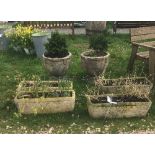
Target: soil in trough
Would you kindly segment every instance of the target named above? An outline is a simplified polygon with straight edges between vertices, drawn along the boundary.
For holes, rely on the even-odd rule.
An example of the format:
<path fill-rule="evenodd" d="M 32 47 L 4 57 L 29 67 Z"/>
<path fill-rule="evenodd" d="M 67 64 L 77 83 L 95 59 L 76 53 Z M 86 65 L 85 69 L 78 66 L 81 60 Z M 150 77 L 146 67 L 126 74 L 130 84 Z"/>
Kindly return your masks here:
<path fill-rule="evenodd" d="M 149 101 L 145 98 L 139 98 L 136 96 L 122 96 L 118 97 L 112 97 L 112 101 L 114 102 L 118 102 L 116 103 L 121 102 L 145 102 Z M 93 98 L 92 97 L 91 102 L 95 104 L 100 103 L 108 103 L 107 98 L 108 97 L 99 97 L 97 98 Z"/>
<path fill-rule="evenodd" d="M 58 83 L 41 83 L 36 85 L 38 86 L 39 87 L 43 86 L 52 87 L 58 87 Z M 35 85 L 34 83 L 28 82 L 30 83 L 26 83 L 25 82 L 24 87 L 34 87 Z"/>
<path fill-rule="evenodd" d="M 28 82 L 30 83 L 24 83 L 24 87 L 30 87 L 34 86 L 34 83 Z"/>
<path fill-rule="evenodd" d="M 31 93 L 26 93 L 18 95 L 17 99 L 18 97 L 18 99 L 25 98 L 42 98 L 40 97 L 46 98 L 61 97 L 71 97 L 72 96 L 72 92 L 70 91 L 62 91 L 58 92 L 54 91 L 55 92 L 45 92 Z"/>

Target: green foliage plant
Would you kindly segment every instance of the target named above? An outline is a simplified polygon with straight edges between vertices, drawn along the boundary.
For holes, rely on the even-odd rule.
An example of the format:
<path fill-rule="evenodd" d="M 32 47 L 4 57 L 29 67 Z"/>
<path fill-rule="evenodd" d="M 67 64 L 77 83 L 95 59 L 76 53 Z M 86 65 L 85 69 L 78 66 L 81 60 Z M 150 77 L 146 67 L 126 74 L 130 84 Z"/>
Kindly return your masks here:
<path fill-rule="evenodd" d="M 53 57 L 63 57 L 67 55 L 68 55 L 68 48 L 65 37 L 64 36 L 59 34 L 58 32 L 54 32 L 54 34 L 52 31 L 51 36 L 51 38 L 49 38 L 47 44 L 46 42 L 45 47 L 47 51 L 48 56 Z"/>
<path fill-rule="evenodd" d="M 9 49 L 17 52 L 25 53 L 25 49 L 29 51 L 30 52 L 29 55 L 34 49 L 34 47 L 32 39 L 32 33 L 36 32 L 38 30 L 33 29 L 33 27 L 31 26 L 26 27 L 19 24 L 19 25 L 16 26 L 16 27 L 9 30 L 4 33 L 6 34 L 4 34 L 7 39 L 8 37 L 9 43 Z"/>
<path fill-rule="evenodd" d="M 109 42 L 107 38 L 109 34 L 110 33 L 106 30 L 105 30 L 100 34 L 96 34 L 91 36 L 89 40 L 89 48 L 93 49 L 97 55 L 106 55 L 106 54 L 108 47 Z"/>

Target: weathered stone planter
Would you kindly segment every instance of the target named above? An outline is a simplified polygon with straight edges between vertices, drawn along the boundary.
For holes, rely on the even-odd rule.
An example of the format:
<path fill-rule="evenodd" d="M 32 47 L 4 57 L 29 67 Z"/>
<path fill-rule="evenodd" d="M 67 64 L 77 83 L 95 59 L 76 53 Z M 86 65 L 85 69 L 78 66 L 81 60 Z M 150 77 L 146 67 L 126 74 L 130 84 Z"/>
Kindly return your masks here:
<path fill-rule="evenodd" d="M 147 78 L 143 77 L 133 77 L 131 78 L 127 78 L 111 79 L 100 79 L 100 80 L 97 84 L 96 86 L 100 89 L 100 91 L 106 94 L 113 94 L 111 93 L 117 94 L 122 92 L 119 91 L 123 90 L 119 88 L 132 84 L 134 84 L 134 88 L 135 87 L 143 89 L 143 93 L 146 93 L 150 92 L 153 86 L 153 85 Z"/>
<path fill-rule="evenodd" d="M 107 55 L 103 56 L 93 57 L 94 56 L 89 56 L 92 51 L 85 51 L 87 52 L 83 52 L 81 55 L 81 62 L 83 67 L 87 72 L 89 74 L 94 76 L 95 75 L 105 74 L 103 73 L 105 72 L 109 62 L 109 58 L 110 54 L 108 52 Z"/>
<path fill-rule="evenodd" d="M 71 58 L 71 54 L 72 55 L 69 51 L 69 53 L 66 57 L 60 58 L 51 58 L 46 56 L 46 53 L 43 54 L 43 61 L 45 69 L 52 75 L 55 76 L 63 76 L 66 72 L 68 70 Z"/>
<path fill-rule="evenodd" d="M 73 111 L 74 110 L 75 102 L 75 92 L 72 90 L 66 90 L 62 91 L 56 90 L 58 91 L 48 92 L 42 92 L 35 95 L 31 92 L 31 93 L 22 92 L 17 95 L 14 100 L 17 107 L 20 113 L 25 114 L 37 114 L 52 113 L 56 113 Z M 59 92 L 63 93 L 64 96 L 57 96 Z M 51 95 L 49 96 L 45 96 L 49 93 L 51 93 Z"/>
<path fill-rule="evenodd" d="M 32 38 L 34 45 L 36 53 L 38 58 L 42 58 L 43 53 L 46 51 L 45 46 L 44 46 L 46 42 L 47 44 L 48 39 L 50 36 L 51 35 L 47 32 L 38 32 L 40 33 L 36 33 L 32 34 Z"/>
<path fill-rule="evenodd" d="M 100 96 L 87 96 L 87 104 L 89 115 L 94 118 L 115 118 L 132 117 L 142 117 L 146 116 L 150 108 L 152 103 L 149 98 L 145 98 L 143 102 L 142 101 L 136 102 L 119 102 L 116 104 L 111 104 L 106 101 L 101 103 L 100 101 L 96 103 L 93 103 L 94 98 L 97 99 L 99 99 L 99 97 L 105 97 L 106 99 L 106 95 L 102 95 Z M 120 95 L 116 95 L 112 97 L 117 97 Z M 108 96 L 110 96 L 109 94 Z"/>
<path fill-rule="evenodd" d="M 89 35 L 96 34 L 97 33 L 101 33 L 106 27 L 106 21 L 88 21 L 90 22 L 86 22 L 86 34 Z"/>
<path fill-rule="evenodd" d="M 17 93 L 20 92 L 29 92 L 34 91 L 37 87 L 37 91 L 48 91 L 61 89 L 61 88 L 65 90 L 72 90 L 73 88 L 73 83 L 71 81 L 67 81 L 67 85 L 65 85 L 66 81 L 62 81 L 64 80 L 60 81 L 38 81 L 40 82 L 36 81 L 21 81 L 19 85 L 18 84 Z"/>

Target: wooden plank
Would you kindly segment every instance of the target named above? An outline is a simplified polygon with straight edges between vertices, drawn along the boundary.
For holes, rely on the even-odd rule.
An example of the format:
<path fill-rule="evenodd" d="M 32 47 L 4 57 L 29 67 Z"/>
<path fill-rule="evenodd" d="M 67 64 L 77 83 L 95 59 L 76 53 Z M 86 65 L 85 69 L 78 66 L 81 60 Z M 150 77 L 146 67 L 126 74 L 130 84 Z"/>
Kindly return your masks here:
<path fill-rule="evenodd" d="M 113 32 L 116 33 L 117 28 L 135 28 L 144 27 L 155 26 L 155 21 L 114 21 L 113 24 Z"/>
<path fill-rule="evenodd" d="M 121 28 L 129 28 L 142 27 L 151 26 L 155 26 L 155 21 L 117 21 L 113 23 L 115 24 L 113 25 L 116 25 L 116 27 Z"/>
<path fill-rule="evenodd" d="M 134 63 L 138 49 L 138 45 L 136 45 L 132 44 L 132 51 L 129 62 L 127 70 L 128 72 L 132 72 Z"/>
<path fill-rule="evenodd" d="M 155 39 L 155 33 L 153 34 L 152 34 L 138 35 L 140 36 L 136 35 L 138 36 L 131 36 L 131 42 L 136 41 L 140 41 L 150 39 Z"/>
<path fill-rule="evenodd" d="M 155 50 L 151 50 L 150 48 L 149 55 L 149 73 L 152 80 L 153 82 L 155 79 Z"/>
<path fill-rule="evenodd" d="M 149 46 L 147 47 L 151 46 L 155 46 L 155 41 L 147 41 L 143 42 L 131 42 L 134 44 L 139 45 L 142 46 L 140 45 L 145 46 Z"/>
<path fill-rule="evenodd" d="M 146 25 L 151 24 L 155 24 L 155 21 L 117 21 L 114 23 L 119 24 L 127 24 L 125 23 L 130 24 L 145 24 Z"/>
<path fill-rule="evenodd" d="M 71 25 L 72 29 L 71 27 L 72 31 L 72 35 L 76 34 L 75 33 L 74 28 L 74 22 L 71 22 Z"/>
<path fill-rule="evenodd" d="M 132 42 L 133 45 L 141 46 L 142 47 L 151 49 L 155 50 L 155 41 L 150 41 L 152 42 L 141 42 L 143 43 Z"/>
<path fill-rule="evenodd" d="M 142 52 L 137 52 L 137 59 L 142 60 L 149 60 L 149 51 L 146 51 Z"/>
<path fill-rule="evenodd" d="M 155 34 L 155 26 L 148 26 L 150 27 L 145 27 L 135 28 L 131 28 L 131 36 L 136 36 L 148 34 Z"/>
<path fill-rule="evenodd" d="M 143 42 L 143 44 L 150 46 L 154 46 L 155 48 L 155 41 L 149 41 L 147 42 Z"/>

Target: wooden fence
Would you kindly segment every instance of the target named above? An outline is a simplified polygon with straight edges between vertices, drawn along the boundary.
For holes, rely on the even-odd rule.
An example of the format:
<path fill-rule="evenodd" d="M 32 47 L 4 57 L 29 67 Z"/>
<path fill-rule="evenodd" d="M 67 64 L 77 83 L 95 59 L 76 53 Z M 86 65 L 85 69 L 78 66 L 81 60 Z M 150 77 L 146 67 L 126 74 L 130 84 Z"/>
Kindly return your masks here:
<path fill-rule="evenodd" d="M 74 34 L 74 22 L 72 21 L 25 21 L 22 23 L 26 26 L 31 25 L 35 28 L 41 28 L 54 29 L 61 28 L 65 29 L 63 28 L 67 29 L 71 29 L 72 31 L 73 36 Z"/>

